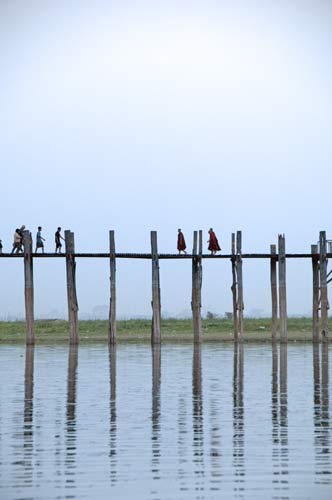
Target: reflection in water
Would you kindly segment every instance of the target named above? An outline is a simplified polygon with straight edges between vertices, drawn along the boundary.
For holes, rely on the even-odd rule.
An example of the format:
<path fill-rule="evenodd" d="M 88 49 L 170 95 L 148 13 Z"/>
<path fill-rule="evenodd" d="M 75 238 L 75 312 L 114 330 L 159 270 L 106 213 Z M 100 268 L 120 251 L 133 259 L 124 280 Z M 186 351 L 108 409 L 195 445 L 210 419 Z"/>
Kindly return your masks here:
<path fill-rule="evenodd" d="M 110 460 L 110 479 L 112 484 L 116 483 L 117 479 L 117 458 L 116 439 L 117 425 L 116 402 L 116 345 L 109 345 L 109 365 L 110 387 L 110 454 L 109 452 Z"/>
<path fill-rule="evenodd" d="M 317 423 L 319 426 L 320 416 L 320 363 L 319 344 L 313 342 L 313 370 L 314 404 L 314 423 L 316 427 Z"/>
<path fill-rule="evenodd" d="M 178 411 L 178 454 L 177 452 L 178 460 L 178 475 L 179 487 L 180 491 L 188 491 L 188 472 L 186 471 L 188 460 L 187 432 L 187 427 L 186 423 L 187 419 L 186 402 L 185 394 L 181 394 L 179 398 Z"/>
<path fill-rule="evenodd" d="M 243 344 L 234 343 L 233 384 L 233 463 L 235 474 L 234 492 L 237 492 L 242 497 L 244 493 L 244 478 L 245 474 L 244 463 L 244 414 L 243 391 L 243 375 L 244 367 Z"/>
<path fill-rule="evenodd" d="M 288 408 L 287 385 L 287 344 L 282 343 L 280 346 L 280 417 L 280 445 L 281 457 L 280 466 L 282 489 L 288 490 L 288 466 L 289 458 L 288 435 Z"/>
<path fill-rule="evenodd" d="M 278 348 L 276 342 L 272 342 L 272 400 L 271 404 L 272 416 L 272 458 L 273 476 L 275 476 L 273 479 L 273 483 L 278 483 L 279 469 L 279 429 L 278 406 Z"/>
<path fill-rule="evenodd" d="M 69 351 L 68 366 L 67 393 L 66 420 L 66 447 L 65 462 L 66 488 L 75 488 L 75 478 L 74 478 L 76 466 L 76 385 L 77 373 L 78 353 L 78 349 L 77 345 L 70 345 Z"/>
<path fill-rule="evenodd" d="M 321 371 L 319 361 L 319 345 L 313 345 L 313 364 L 314 386 L 314 425 L 315 439 L 314 441 L 315 447 L 316 477 L 315 484 L 331 484 L 331 441 L 329 415 L 329 378 L 328 365 L 329 357 L 328 344 L 321 343 Z"/>
<path fill-rule="evenodd" d="M 156 480 L 160 479 L 160 454 L 161 456 L 160 447 L 160 394 L 161 372 L 161 349 L 160 345 L 154 345 L 151 347 L 152 353 L 152 413 L 151 417 L 152 423 L 152 431 L 151 435 L 152 445 L 152 479 Z"/>
<path fill-rule="evenodd" d="M 221 486 L 220 486 L 222 479 L 222 468 L 221 437 L 221 427 L 220 404 L 217 398 L 210 398 L 210 450 L 211 476 L 211 491 L 219 491 Z M 212 392 L 217 395 L 218 392 L 218 380 L 214 380 L 211 386 Z"/>
<path fill-rule="evenodd" d="M 33 397 L 34 375 L 34 346 L 26 346 L 25 371 L 24 400 L 24 415 L 23 438 L 23 457 L 24 479 L 24 484 L 31 485 L 33 481 L 33 461 L 32 463 L 33 455 Z"/>
<path fill-rule="evenodd" d="M 272 413 L 272 441 L 273 445 L 272 452 L 273 479 L 274 489 L 278 491 L 282 490 L 280 498 L 289 498 L 285 495 L 289 488 L 288 473 L 289 475 L 289 457 L 288 434 L 288 407 L 287 384 L 287 344 L 280 344 L 280 358 L 279 381 L 279 393 L 278 390 L 278 351 L 276 343 L 272 343 L 272 399 L 271 403 Z"/>
<path fill-rule="evenodd" d="M 307 344 L 283 346 L 275 345 L 226 346 L 204 345 L 162 346 L 166 362 L 161 368 L 160 348 L 140 345 L 110 347 L 109 357 L 103 345 L 84 348 L 78 369 L 77 348 L 66 349 L 56 346 L 41 346 L 24 348 L 20 346 L 0 347 L 1 410 L 0 447 L 0 498 L 25 499 L 56 499 L 142 498 L 149 500 L 166 500 L 173 498 L 188 500 L 245 499 L 330 498 L 332 488 L 331 427 L 329 355 L 327 345 L 314 346 Z M 168 380 L 161 385 L 161 371 L 165 367 Z M 91 365 L 98 367 L 98 377 L 91 377 Z M 102 400 L 94 404 L 97 392 Z M 244 368 L 246 373 L 244 394 Z"/>
<path fill-rule="evenodd" d="M 203 409 L 202 386 L 201 352 L 201 345 L 194 343 L 193 352 L 193 375 L 192 379 L 193 399 L 193 460 L 195 479 L 195 490 L 198 492 L 204 491 L 204 444 Z"/>

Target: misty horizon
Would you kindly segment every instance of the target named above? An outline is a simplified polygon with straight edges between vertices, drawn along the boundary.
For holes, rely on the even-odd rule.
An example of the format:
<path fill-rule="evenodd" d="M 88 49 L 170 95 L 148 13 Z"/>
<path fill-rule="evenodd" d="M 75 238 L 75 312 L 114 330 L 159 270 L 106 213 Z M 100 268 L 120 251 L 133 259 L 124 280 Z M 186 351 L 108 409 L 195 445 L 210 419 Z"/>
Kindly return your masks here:
<path fill-rule="evenodd" d="M 331 240 L 331 182 L 332 68 L 330 62 L 332 4 L 319 0 L 233 2 L 172 0 L 165 2 L 113 0 L 41 2 L 0 1 L 1 114 L 0 118 L 1 204 L 0 237 L 7 252 L 11 250 L 14 229 L 25 223 L 35 240 L 37 227 L 42 225 L 46 251 L 54 252 L 54 232 L 58 226 L 74 231 L 76 252 L 109 252 L 109 229 L 115 230 L 117 252 L 150 252 L 150 228 L 158 231 L 159 253 L 175 252 L 177 228 L 182 227 L 190 250 L 193 230 L 203 229 L 204 249 L 209 226 L 215 229 L 223 253 L 230 253 L 232 232 L 243 230 L 243 252 L 268 253 L 280 233 L 286 235 L 286 253 L 309 252 L 323 229 Z M 117 316 L 151 315 L 151 262 L 117 261 Z M 34 261 L 35 313 L 37 318 L 52 310 L 67 311 L 65 263 L 60 259 Z M 77 261 L 77 291 L 80 314 L 109 301 L 109 262 L 90 259 Z M 191 307 L 191 261 L 160 262 L 162 310 L 176 314 Z M 232 310 L 230 262 L 203 261 L 202 310 L 222 313 Z M 0 259 L 0 315 L 24 316 L 23 263 L 16 259 Z M 287 314 L 305 314 L 312 306 L 312 272 L 310 259 L 299 261 L 287 261 Z M 250 260 L 243 265 L 245 311 L 254 309 L 271 310 L 269 263 Z"/>

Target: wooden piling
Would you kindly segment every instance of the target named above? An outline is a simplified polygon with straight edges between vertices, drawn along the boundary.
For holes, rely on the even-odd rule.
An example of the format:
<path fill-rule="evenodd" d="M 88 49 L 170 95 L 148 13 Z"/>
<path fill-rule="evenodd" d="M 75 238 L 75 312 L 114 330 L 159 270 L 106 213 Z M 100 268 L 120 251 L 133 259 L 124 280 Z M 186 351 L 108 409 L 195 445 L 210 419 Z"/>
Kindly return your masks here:
<path fill-rule="evenodd" d="M 203 231 L 201 230 L 199 230 L 198 235 L 198 253 L 201 258 L 203 251 Z"/>
<path fill-rule="evenodd" d="M 272 341 L 276 341 L 277 332 L 278 310 L 277 284 L 277 264 L 276 245 L 270 245 L 271 256 L 270 267 L 271 294 L 271 313 L 272 318 L 271 329 Z"/>
<path fill-rule="evenodd" d="M 243 342 L 243 312 L 244 308 L 243 297 L 243 284 L 242 261 L 242 232 L 237 230 L 236 237 L 236 259 L 237 281 L 237 286 L 238 290 L 237 295 L 238 300 L 237 301 L 238 319 L 239 341 Z"/>
<path fill-rule="evenodd" d="M 197 255 L 198 243 L 198 233 L 199 232 L 195 231 L 193 233 L 193 249 L 192 253 L 193 255 Z"/>
<path fill-rule="evenodd" d="M 35 343 L 34 326 L 34 294 L 33 271 L 32 244 L 32 240 L 31 233 L 26 229 L 23 233 L 24 259 L 24 275 L 25 297 L 25 304 L 26 326 L 26 345 L 32 345 Z"/>
<path fill-rule="evenodd" d="M 115 237 L 114 230 L 109 231 L 110 260 L 110 298 L 109 321 L 108 340 L 110 344 L 116 344 L 116 269 L 115 246 Z"/>
<path fill-rule="evenodd" d="M 233 316 L 234 336 L 234 342 L 238 342 L 238 322 L 237 299 L 237 278 L 236 267 L 235 244 L 235 233 L 232 233 L 231 248 L 232 258 L 231 256 L 232 268 L 232 284 L 231 288 L 233 301 Z"/>
<path fill-rule="evenodd" d="M 193 243 L 192 276 L 192 302 L 191 302 L 193 322 L 194 338 L 194 343 L 200 343 L 202 339 L 201 318 L 201 296 L 202 276 L 202 272 L 201 255 L 198 255 L 197 248 L 197 240 L 198 232 L 194 231 L 193 239 Z M 199 252 L 202 248 L 202 233 L 200 230 L 199 235 Z"/>
<path fill-rule="evenodd" d="M 278 235 L 278 264 L 279 286 L 279 305 L 280 327 L 280 342 L 287 342 L 287 311 L 286 288 L 286 267 L 285 244 L 285 235 Z"/>
<path fill-rule="evenodd" d="M 312 316 L 312 341 L 315 343 L 319 342 L 319 262 L 317 254 L 318 254 L 318 245 L 311 245 L 312 261 L 313 290 Z"/>
<path fill-rule="evenodd" d="M 327 259 L 326 252 L 327 254 L 326 231 L 320 231 L 319 245 L 320 255 L 320 262 L 319 266 L 320 274 L 320 296 L 321 318 L 321 328 L 322 342 L 328 342 L 328 304 L 327 281 Z"/>
<path fill-rule="evenodd" d="M 75 258 L 73 255 L 75 252 L 74 237 L 74 233 L 67 229 L 64 234 L 65 234 L 66 267 L 67 285 L 68 314 L 69 325 L 70 329 L 70 344 L 73 345 L 78 344 L 79 340 L 78 329 L 78 306 L 76 288 L 76 265 Z"/>
<path fill-rule="evenodd" d="M 157 231 L 151 231 L 151 243 L 152 265 L 152 311 L 153 309 L 152 320 L 151 343 L 154 344 L 160 344 L 161 340 L 161 312 L 160 289 L 159 262 L 158 256 L 157 239 Z"/>

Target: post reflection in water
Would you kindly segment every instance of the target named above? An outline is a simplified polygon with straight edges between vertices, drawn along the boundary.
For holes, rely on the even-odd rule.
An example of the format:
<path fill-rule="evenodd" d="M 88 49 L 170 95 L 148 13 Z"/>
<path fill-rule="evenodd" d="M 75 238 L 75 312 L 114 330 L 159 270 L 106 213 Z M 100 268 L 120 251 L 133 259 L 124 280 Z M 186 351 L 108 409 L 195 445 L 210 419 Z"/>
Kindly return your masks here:
<path fill-rule="evenodd" d="M 152 430 L 151 436 L 152 444 L 152 464 L 151 471 L 153 480 L 160 480 L 160 395 L 161 373 L 161 349 L 160 345 L 151 345 L 152 355 L 152 414 L 151 412 Z"/>
<path fill-rule="evenodd" d="M 221 418 L 220 413 L 221 407 L 220 402 L 218 397 L 210 397 L 209 412 L 210 421 L 209 425 L 210 429 L 210 454 L 211 476 L 211 491 L 220 491 L 222 479 L 223 474 L 222 470 L 221 435 Z M 211 385 L 212 393 L 218 395 L 218 383 L 215 379 Z"/>
<path fill-rule="evenodd" d="M 103 344 L 79 348 L 79 368 L 77 347 L 49 346 L 28 347 L 3 345 L 0 351 L 1 390 L 0 469 L 0 498 L 23 499 L 108 498 L 144 498 L 148 500 L 179 498 L 183 500 L 256 499 L 330 498 L 332 489 L 332 441 L 330 383 L 331 346 L 305 343 L 282 345 L 278 342 L 271 345 L 183 345 L 155 347 L 148 345 L 116 345 L 107 352 Z M 163 367 L 167 376 L 162 385 Z M 165 368 L 161 361 L 161 354 L 165 356 Z M 96 376 L 90 377 L 95 368 Z"/>
<path fill-rule="evenodd" d="M 75 488 L 76 451 L 76 387 L 77 375 L 78 353 L 78 345 L 71 345 L 69 349 L 68 366 L 67 391 L 66 422 L 66 442 L 65 463 L 66 467 L 65 471 L 66 481 L 66 488 Z"/>
<path fill-rule="evenodd" d="M 116 401 L 116 345 L 109 345 L 109 365 L 110 387 L 110 450 L 109 454 L 110 460 L 110 478 L 111 484 L 115 484 L 117 480 L 117 445 L 116 447 L 117 439 L 117 424 Z"/>
<path fill-rule="evenodd" d="M 281 468 L 281 478 L 282 488 L 288 490 L 288 467 L 289 457 L 288 434 L 288 405 L 287 382 L 287 344 L 282 343 L 280 346 L 280 432 L 281 460 L 280 464 Z"/>
<path fill-rule="evenodd" d="M 24 415 L 23 438 L 23 457 L 24 479 L 24 485 L 32 485 L 33 479 L 33 400 L 34 378 L 34 346 L 26 346 L 25 369 L 24 401 Z"/>
<path fill-rule="evenodd" d="M 276 342 L 273 342 L 272 345 L 272 388 L 271 400 L 272 422 L 272 460 L 273 476 L 277 476 L 272 479 L 273 483 L 278 483 L 279 469 L 279 428 L 278 405 L 278 348 Z"/>
<path fill-rule="evenodd" d="M 201 348 L 201 345 L 195 343 L 193 349 L 193 375 L 192 379 L 193 401 L 193 460 L 195 479 L 195 491 L 204 491 L 204 482 L 205 470 L 204 463 L 204 432 L 203 409 L 202 386 Z"/>
<path fill-rule="evenodd" d="M 244 458 L 244 414 L 243 391 L 244 359 L 243 344 L 234 343 L 234 350 L 233 381 L 233 464 L 235 473 L 234 486 L 234 490 L 241 498 L 244 494 L 245 461 Z"/>
<path fill-rule="evenodd" d="M 275 341 L 272 345 L 272 389 L 271 398 L 272 420 L 272 455 L 273 479 L 274 491 L 280 491 L 280 498 L 288 498 L 285 491 L 289 490 L 289 483 L 288 479 L 289 469 L 288 422 L 288 405 L 287 382 L 287 344 L 280 344 L 280 356 L 279 379 L 278 385 L 278 349 Z"/>
<path fill-rule="evenodd" d="M 188 473 L 187 469 L 188 455 L 188 450 L 187 445 L 186 436 L 188 432 L 186 422 L 187 418 L 186 399 L 184 394 L 181 394 L 179 398 L 178 409 L 178 438 L 177 442 L 178 448 L 178 477 L 179 487 L 180 491 L 188 491 Z"/>
<path fill-rule="evenodd" d="M 329 357 L 328 344 L 322 342 L 321 347 L 321 371 L 320 367 L 319 345 L 313 345 L 313 365 L 314 387 L 314 432 L 315 438 L 314 440 L 315 450 L 316 475 L 315 484 L 331 484 L 332 475 L 331 464 L 331 441 L 329 415 L 329 374 L 328 367 Z"/>

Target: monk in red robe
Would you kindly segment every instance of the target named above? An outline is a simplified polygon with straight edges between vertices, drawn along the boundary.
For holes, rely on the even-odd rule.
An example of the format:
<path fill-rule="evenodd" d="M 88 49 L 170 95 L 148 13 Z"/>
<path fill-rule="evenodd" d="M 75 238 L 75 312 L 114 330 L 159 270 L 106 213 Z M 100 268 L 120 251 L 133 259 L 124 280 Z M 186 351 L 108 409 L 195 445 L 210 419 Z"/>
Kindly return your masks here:
<path fill-rule="evenodd" d="M 183 233 L 182 233 L 181 229 L 178 229 L 178 230 L 177 249 L 179 254 L 182 252 L 184 252 L 185 255 L 186 253 L 186 245 Z"/>
<path fill-rule="evenodd" d="M 217 251 L 220 251 L 221 249 L 219 245 L 218 240 L 212 228 L 210 228 L 208 232 L 209 233 L 208 248 L 211 252 L 211 255 L 215 255 Z"/>

